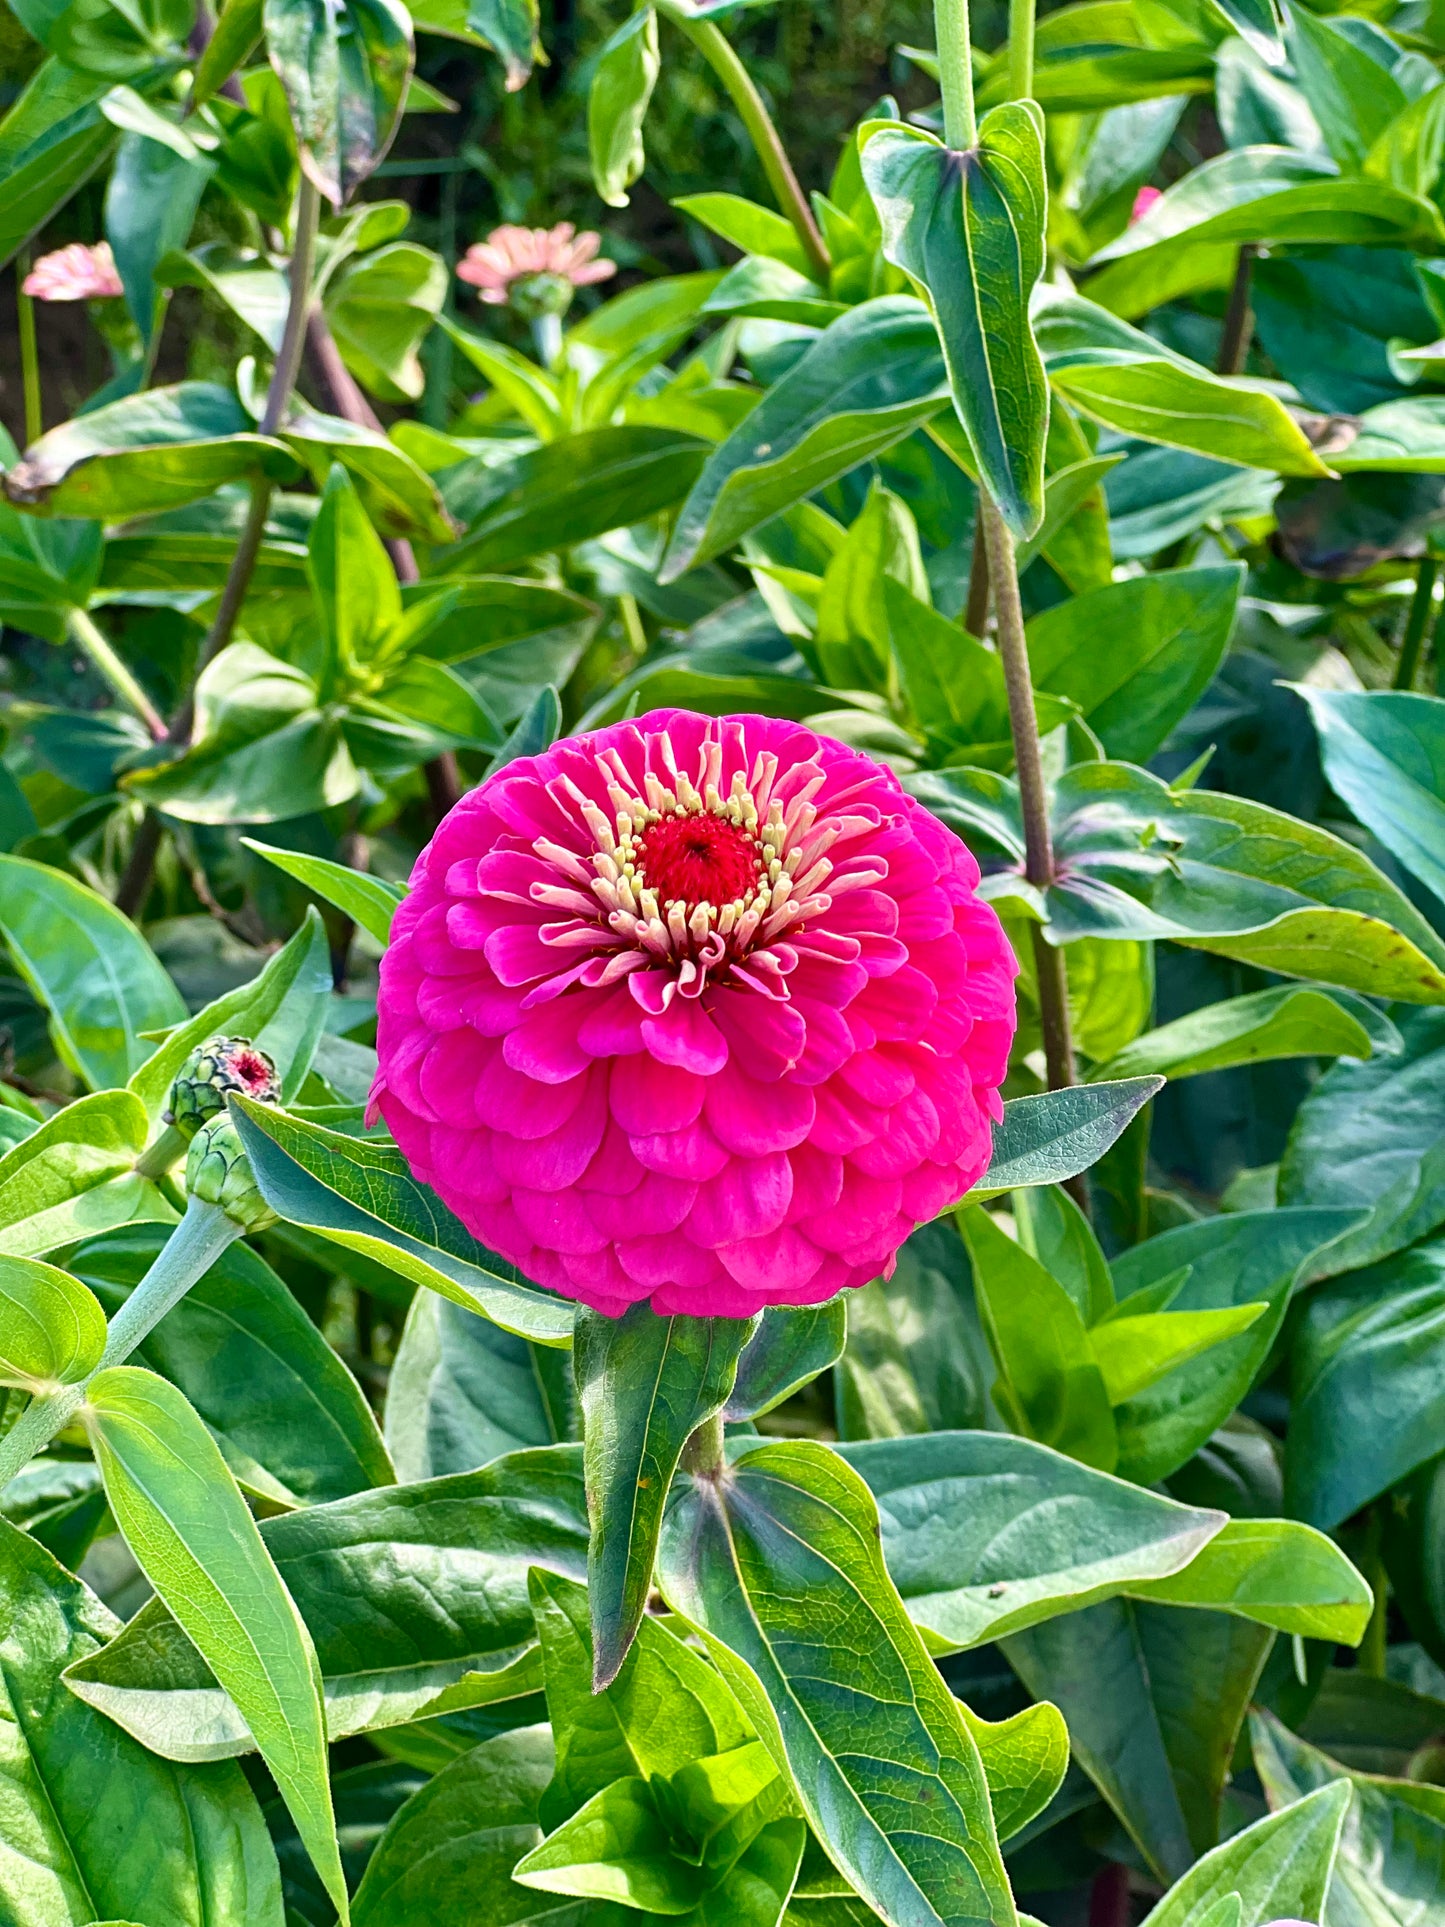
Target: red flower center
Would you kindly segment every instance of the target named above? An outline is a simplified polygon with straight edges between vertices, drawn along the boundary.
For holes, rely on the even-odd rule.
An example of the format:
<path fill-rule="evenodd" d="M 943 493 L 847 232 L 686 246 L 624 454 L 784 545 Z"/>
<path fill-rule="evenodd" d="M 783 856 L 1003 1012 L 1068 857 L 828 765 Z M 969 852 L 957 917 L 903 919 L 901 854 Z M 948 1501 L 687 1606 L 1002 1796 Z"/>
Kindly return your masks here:
<path fill-rule="evenodd" d="M 708 810 L 694 813 L 663 816 L 649 825 L 638 842 L 642 878 L 662 903 L 679 900 L 690 909 L 705 901 L 717 907 L 754 894 L 762 871 L 754 839 L 742 828 Z"/>
<path fill-rule="evenodd" d="M 232 1073 L 243 1085 L 252 1090 L 264 1088 L 269 1085 L 272 1075 L 269 1064 L 260 1054 L 249 1051 L 242 1051 L 235 1054 L 231 1063 Z"/>

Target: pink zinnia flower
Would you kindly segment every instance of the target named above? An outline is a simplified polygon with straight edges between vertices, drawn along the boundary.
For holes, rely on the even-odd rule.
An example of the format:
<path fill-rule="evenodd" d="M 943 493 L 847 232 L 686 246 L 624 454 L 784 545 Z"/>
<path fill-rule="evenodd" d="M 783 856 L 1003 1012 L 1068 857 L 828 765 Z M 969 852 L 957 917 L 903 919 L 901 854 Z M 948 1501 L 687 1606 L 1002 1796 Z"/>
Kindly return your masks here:
<path fill-rule="evenodd" d="M 1161 190 L 1149 184 L 1140 187 L 1133 202 L 1130 217 L 1130 225 L 1142 219 L 1163 196 Z"/>
<path fill-rule="evenodd" d="M 515 283 L 544 275 L 568 286 L 561 290 L 569 301 L 572 289 L 604 280 L 617 273 L 615 262 L 597 258 L 601 236 L 589 230 L 578 235 L 572 223 L 563 222 L 548 230 L 506 224 L 493 230 L 485 241 L 472 246 L 455 269 L 459 278 L 480 288 L 482 301 L 497 305 L 506 304 Z"/>
<path fill-rule="evenodd" d="M 658 711 L 509 763 L 451 811 L 417 865 L 382 967 L 378 1030 L 379 1070 L 372 1097 L 412 1168 L 482 1240 L 535 1281 L 613 1316 L 644 1299 L 659 1313 L 746 1316 L 769 1304 L 813 1304 L 889 1271 L 905 1237 L 960 1198 L 986 1168 L 1014 1026 L 1014 958 L 993 910 L 974 893 L 980 871 L 966 847 L 869 758 L 790 721 Z"/>
<path fill-rule="evenodd" d="M 22 286 L 25 294 L 46 302 L 63 302 L 122 296 L 123 286 L 115 266 L 110 245 L 103 241 L 92 246 L 75 243 L 41 257 L 35 262 Z"/>

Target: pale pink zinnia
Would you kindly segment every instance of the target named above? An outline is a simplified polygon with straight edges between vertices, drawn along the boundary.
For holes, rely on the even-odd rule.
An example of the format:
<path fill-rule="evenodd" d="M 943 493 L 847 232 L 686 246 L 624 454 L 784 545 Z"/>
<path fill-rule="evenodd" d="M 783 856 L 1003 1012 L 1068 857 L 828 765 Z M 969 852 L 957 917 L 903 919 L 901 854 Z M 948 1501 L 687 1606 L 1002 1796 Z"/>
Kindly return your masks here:
<path fill-rule="evenodd" d="M 373 1110 L 383 1115 L 410 1166 L 479 1237 L 533 1280 L 612 1316 L 645 1299 L 660 1313 L 747 1316 L 769 1304 L 809 1304 L 888 1272 L 905 1237 L 960 1198 L 987 1167 L 1014 1025 L 1013 956 L 994 911 L 974 893 L 980 871 L 962 841 L 905 794 L 890 770 L 794 721 L 659 711 L 510 763 L 452 809 L 418 862 L 382 965 Z"/>
<path fill-rule="evenodd" d="M 455 270 L 459 278 L 480 288 L 482 301 L 497 305 L 506 304 L 514 282 L 533 276 L 552 276 L 574 288 L 602 281 L 617 273 L 614 261 L 597 258 L 601 236 L 588 230 L 578 235 L 572 223 L 561 222 L 549 230 L 511 225 L 498 226 L 481 242 L 471 246 Z"/>
<path fill-rule="evenodd" d="M 117 297 L 123 295 L 123 286 L 115 265 L 110 245 L 103 241 L 92 246 L 76 242 L 41 257 L 35 263 L 22 284 L 25 295 L 47 302 L 65 302 Z"/>

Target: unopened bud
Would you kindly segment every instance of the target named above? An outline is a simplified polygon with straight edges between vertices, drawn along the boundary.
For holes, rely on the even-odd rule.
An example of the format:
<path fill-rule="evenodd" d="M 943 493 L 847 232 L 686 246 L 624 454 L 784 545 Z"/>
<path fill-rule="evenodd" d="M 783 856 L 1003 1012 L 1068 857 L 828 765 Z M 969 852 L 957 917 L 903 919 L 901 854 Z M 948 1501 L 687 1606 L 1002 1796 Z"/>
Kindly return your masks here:
<path fill-rule="evenodd" d="M 244 1038 L 215 1036 L 195 1049 L 176 1076 L 163 1120 L 190 1139 L 211 1119 L 225 1115 L 225 1098 L 233 1091 L 270 1104 L 279 1101 L 280 1089 L 275 1064 L 269 1055 Z"/>
<path fill-rule="evenodd" d="M 192 1140 L 186 1164 L 186 1188 L 189 1197 L 218 1207 L 247 1233 L 258 1232 L 276 1221 L 277 1215 L 264 1200 L 235 1126 L 225 1110 L 201 1126 Z"/>

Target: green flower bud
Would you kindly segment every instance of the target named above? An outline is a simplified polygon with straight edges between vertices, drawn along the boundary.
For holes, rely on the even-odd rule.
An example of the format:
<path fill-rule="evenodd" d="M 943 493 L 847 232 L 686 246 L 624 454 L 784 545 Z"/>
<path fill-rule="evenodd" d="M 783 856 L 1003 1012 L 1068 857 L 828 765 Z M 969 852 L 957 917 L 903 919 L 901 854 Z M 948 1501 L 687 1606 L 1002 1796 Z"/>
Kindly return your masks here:
<path fill-rule="evenodd" d="M 237 1131 L 227 1111 L 223 1111 L 202 1125 L 192 1140 L 186 1164 L 186 1187 L 189 1197 L 217 1206 L 247 1233 L 259 1231 L 277 1221 L 277 1215 L 264 1200 Z"/>
<path fill-rule="evenodd" d="M 575 285 L 565 273 L 540 270 L 518 276 L 511 281 L 507 298 L 514 311 L 530 320 L 549 315 L 561 316 L 567 312 L 575 294 Z"/>
<path fill-rule="evenodd" d="M 277 1102 L 281 1094 L 275 1064 L 269 1056 L 245 1038 L 215 1036 L 193 1050 L 175 1079 L 163 1121 L 190 1140 L 211 1118 L 224 1115 L 226 1094 L 236 1091 L 262 1102 Z"/>

